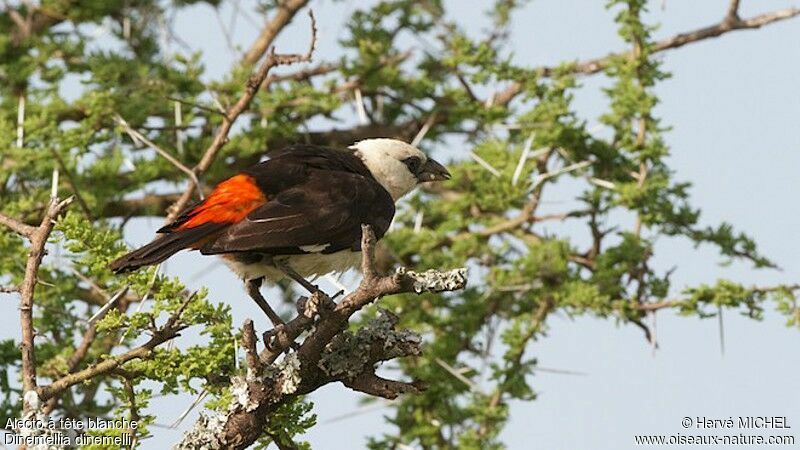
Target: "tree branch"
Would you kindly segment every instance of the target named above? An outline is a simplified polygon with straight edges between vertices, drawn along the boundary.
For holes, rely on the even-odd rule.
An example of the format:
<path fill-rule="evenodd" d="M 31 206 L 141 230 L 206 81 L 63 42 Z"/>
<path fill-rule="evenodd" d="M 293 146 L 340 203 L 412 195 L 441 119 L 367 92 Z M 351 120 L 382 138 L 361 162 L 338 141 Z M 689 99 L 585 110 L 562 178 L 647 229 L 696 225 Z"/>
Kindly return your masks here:
<path fill-rule="evenodd" d="M 624 304 L 635 310 L 647 312 L 676 307 L 687 304 L 685 299 L 663 299 L 658 301 L 639 303 L 624 301 Z M 769 286 L 765 287 L 761 286 L 754 286 L 748 289 L 749 293 L 754 294 L 764 294 L 782 291 L 794 292 L 800 290 L 800 284 L 792 284 L 786 285 Z"/>
<path fill-rule="evenodd" d="M 421 385 L 414 382 L 410 383 L 386 379 L 379 376 L 373 373 L 365 372 L 354 378 L 344 381 L 343 384 L 348 387 L 359 392 L 388 399 L 394 399 L 403 394 L 408 393 L 417 393 L 422 391 Z"/>
<path fill-rule="evenodd" d="M 739 13 L 738 13 L 740 1 L 738 0 L 731 0 L 729 6 L 727 13 L 724 20 L 730 23 L 735 23 L 740 21 Z"/>
<path fill-rule="evenodd" d="M 242 61 L 247 64 L 255 64 L 264 54 L 282 29 L 289 24 L 298 11 L 308 3 L 308 0 L 286 0 L 278 2 L 278 10 L 273 18 L 264 26 L 256 40 L 247 51 Z"/>
<path fill-rule="evenodd" d="M 196 296 L 192 292 L 184 301 L 178 310 L 171 314 L 164 325 L 157 329 L 152 330 L 152 336 L 147 342 L 120 355 L 112 356 L 107 359 L 92 365 L 83 370 L 68 374 L 48 385 L 38 388 L 38 394 L 41 401 L 46 401 L 58 395 L 70 387 L 77 384 L 114 371 L 127 362 L 136 359 L 148 358 L 156 347 L 178 336 L 181 331 L 187 327 L 180 320 L 186 307 Z"/>
<path fill-rule="evenodd" d="M 756 29 L 766 25 L 792 18 L 800 14 L 800 8 L 788 8 L 755 16 L 747 19 L 738 19 L 738 1 L 733 0 L 725 18 L 717 24 L 678 34 L 670 38 L 656 42 L 651 50 L 652 54 L 681 47 L 688 44 L 720 36 L 729 32 L 739 30 Z M 631 52 L 613 53 L 606 56 L 577 62 L 568 69 L 571 73 L 587 75 L 598 73 L 605 69 L 614 58 L 630 56 Z M 505 105 L 515 98 L 522 91 L 523 87 L 521 83 L 513 83 L 504 90 L 498 93 L 495 97 L 494 105 Z M 556 67 L 545 66 L 534 69 L 532 71 L 546 77 L 554 75 L 558 71 Z M 731 15 L 731 11 L 737 15 L 734 20 Z"/>
<path fill-rule="evenodd" d="M 0 213 L 0 224 L 4 225 L 16 233 L 23 237 L 27 238 L 31 238 L 36 231 L 36 227 L 31 226 L 24 223 L 20 221 Z"/>
<path fill-rule="evenodd" d="M 33 340 L 35 335 L 33 324 L 33 315 L 34 293 L 38 278 L 38 271 L 45 253 L 45 247 L 55 224 L 55 218 L 72 202 L 72 196 L 62 201 L 52 197 L 39 227 L 30 230 L 28 226 L 20 227 L 18 222 L 12 219 L 3 223 L 18 231 L 14 227 L 29 233 L 24 235 L 30 240 L 30 244 L 23 282 L 20 287 L 20 320 L 22 332 L 21 352 L 22 358 L 22 371 L 23 391 L 28 392 L 35 392 L 37 384 L 36 377 L 36 364 Z M 26 413 L 33 407 L 25 400 L 22 408 Z"/>
<path fill-rule="evenodd" d="M 20 291 L 20 287 L 15 285 L 3 285 L 1 286 L 0 287 L 0 293 L 16 293 Z"/>

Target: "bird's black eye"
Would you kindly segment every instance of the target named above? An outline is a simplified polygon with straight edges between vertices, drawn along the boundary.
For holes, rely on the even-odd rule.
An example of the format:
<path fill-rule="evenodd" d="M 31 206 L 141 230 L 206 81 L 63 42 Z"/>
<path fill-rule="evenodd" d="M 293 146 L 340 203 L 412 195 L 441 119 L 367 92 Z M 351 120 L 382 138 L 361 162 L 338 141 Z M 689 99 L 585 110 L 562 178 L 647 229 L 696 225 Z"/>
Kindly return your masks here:
<path fill-rule="evenodd" d="M 402 161 L 408 168 L 411 173 L 417 174 L 421 166 L 421 158 L 414 156 L 406 158 Z"/>

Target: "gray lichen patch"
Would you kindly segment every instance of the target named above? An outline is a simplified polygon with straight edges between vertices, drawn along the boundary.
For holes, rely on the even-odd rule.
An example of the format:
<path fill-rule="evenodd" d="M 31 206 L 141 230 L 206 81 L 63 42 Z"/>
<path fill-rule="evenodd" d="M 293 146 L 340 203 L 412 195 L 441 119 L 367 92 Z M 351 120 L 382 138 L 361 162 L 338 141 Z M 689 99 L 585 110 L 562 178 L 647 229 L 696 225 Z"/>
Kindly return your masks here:
<path fill-rule="evenodd" d="M 418 294 L 425 292 L 437 292 L 452 291 L 462 289 L 466 286 L 467 280 L 467 268 L 461 268 L 445 271 L 440 271 L 431 269 L 424 272 L 417 272 L 408 270 L 402 267 L 396 270 L 397 275 L 403 276 L 413 280 L 413 290 Z"/>
<path fill-rule="evenodd" d="M 234 400 L 231 406 L 230 410 L 242 409 L 246 411 L 250 411 L 255 410 L 258 406 L 258 402 L 251 394 L 248 382 L 250 379 L 237 376 L 232 378 L 231 391 Z"/>
<path fill-rule="evenodd" d="M 290 353 L 285 355 L 282 359 L 266 368 L 265 373 L 264 380 L 268 382 L 271 380 L 280 383 L 280 392 L 283 394 L 290 394 L 295 392 L 298 388 L 302 380 L 300 375 L 301 363 L 296 353 Z"/>
<path fill-rule="evenodd" d="M 385 310 L 380 310 L 377 316 L 354 334 L 348 331 L 343 332 L 336 336 L 326 347 L 318 364 L 321 369 L 328 375 L 335 378 L 346 379 L 352 378 L 360 374 L 371 361 L 381 361 L 403 356 L 416 355 L 420 353 L 421 337 L 417 334 L 408 330 L 396 330 L 397 317 Z M 381 345 L 382 350 L 380 355 L 374 355 L 373 350 L 376 344 Z"/>
<path fill-rule="evenodd" d="M 205 449 L 209 450 L 223 448 L 224 442 L 219 438 L 224 435 L 224 429 L 229 414 L 225 414 L 211 411 L 213 412 L 201 412 L 199 417 L 192 429 L 185 433 L 180 443 L 176 444 L 173 448 L 175 450 L 190 450 Z"/>
<path fill-rule="evenodd" d="M 300 371 L 301 367 L 300 361 L 296 353 L 290 353 L 282 360 L 278 367 L 279 370 L 282 376 L 281 391 L 284 394 L 290 394 L 295 392 L 299 388 L 301 381 Z"/>

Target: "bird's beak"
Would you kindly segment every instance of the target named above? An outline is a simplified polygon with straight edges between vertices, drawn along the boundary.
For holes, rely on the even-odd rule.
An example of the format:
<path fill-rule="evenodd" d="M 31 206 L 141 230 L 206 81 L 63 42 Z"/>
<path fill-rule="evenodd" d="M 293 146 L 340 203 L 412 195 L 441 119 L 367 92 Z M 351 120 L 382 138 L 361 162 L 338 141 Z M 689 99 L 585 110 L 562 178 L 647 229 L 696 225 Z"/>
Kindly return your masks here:
<path fill-rule="evenodd" d="M 435 160 L 429 158 L 425 164 L 420 169 L 420 170 L 416 176 L 420 183 L 427 182 L 446 180 L 452 177 L 446 168 Z"/>

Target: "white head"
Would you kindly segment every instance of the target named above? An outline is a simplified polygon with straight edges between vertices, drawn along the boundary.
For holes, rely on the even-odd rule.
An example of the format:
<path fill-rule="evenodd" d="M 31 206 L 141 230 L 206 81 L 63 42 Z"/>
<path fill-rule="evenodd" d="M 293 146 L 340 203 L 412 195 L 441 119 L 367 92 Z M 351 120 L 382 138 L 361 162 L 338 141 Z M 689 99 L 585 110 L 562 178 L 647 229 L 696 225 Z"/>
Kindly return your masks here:
<path fill-rule="evenodd" d="M 449 179 L 450 175 L 446 168 L 434 160 L 429 158 L 425 154 L 415 147 L 399 140 L 384 138 L 368 139 L 360 141 L 350 147 L 363 162 L 375 178 L 390 194 L 395 201 L 409 192 L 419 184 L 426 182 Z"/>

